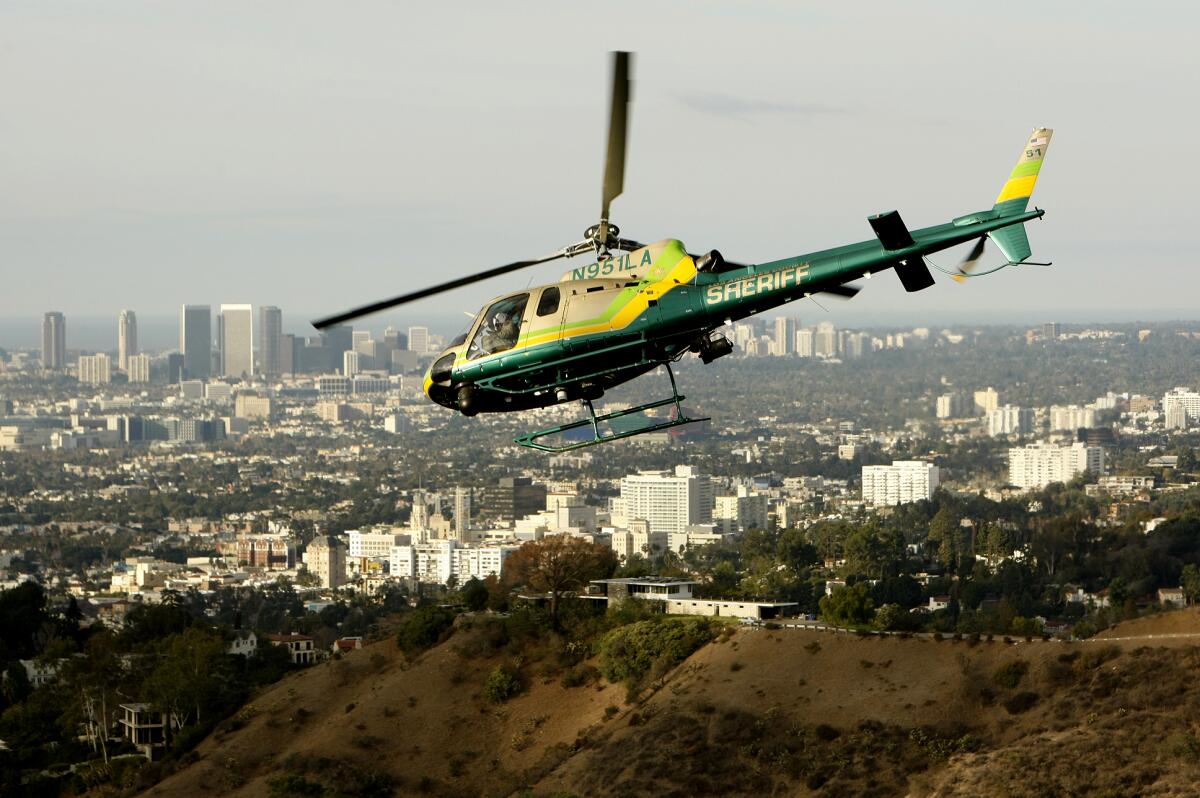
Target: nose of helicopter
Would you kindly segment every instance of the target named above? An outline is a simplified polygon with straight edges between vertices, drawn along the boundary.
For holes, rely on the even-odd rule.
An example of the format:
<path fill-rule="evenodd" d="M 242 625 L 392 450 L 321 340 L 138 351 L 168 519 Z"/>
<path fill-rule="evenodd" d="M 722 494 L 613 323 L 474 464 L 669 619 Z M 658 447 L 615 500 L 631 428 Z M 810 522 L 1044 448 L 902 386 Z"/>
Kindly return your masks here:
<path fill-rule="evenodd" d="M 456 408 L 454 392 L 451 386 L 452 382 L 452 369 L 457 353 L 457 348 L 453 347 L 446 350 L 436 359 L 425 374 L 423 382 L 423 389 L 426 395 L 437 404 L 450 408 Z"/>

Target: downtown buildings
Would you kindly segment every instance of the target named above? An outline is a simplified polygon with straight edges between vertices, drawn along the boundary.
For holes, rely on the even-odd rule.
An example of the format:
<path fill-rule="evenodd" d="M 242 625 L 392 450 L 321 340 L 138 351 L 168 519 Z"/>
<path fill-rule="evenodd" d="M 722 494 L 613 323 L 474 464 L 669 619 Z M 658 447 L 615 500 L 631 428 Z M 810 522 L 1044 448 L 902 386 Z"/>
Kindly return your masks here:
<path fill-rule="evenodd" d="M 134 311 L 126 309 L 121 311 L 118 318 L 118 360 L 117 364 L 120 369 L 129 372 L 129 358 L 138 354 L 138 335 L 136 315 Z"/>
<path fill-rule="evenodd" d="M 65 326 L 65 316 L 60 312 L 51 311 L 44 314 L 42 329 L 42 368 L 51 371 L 62 371 L 66 365 Z"/>

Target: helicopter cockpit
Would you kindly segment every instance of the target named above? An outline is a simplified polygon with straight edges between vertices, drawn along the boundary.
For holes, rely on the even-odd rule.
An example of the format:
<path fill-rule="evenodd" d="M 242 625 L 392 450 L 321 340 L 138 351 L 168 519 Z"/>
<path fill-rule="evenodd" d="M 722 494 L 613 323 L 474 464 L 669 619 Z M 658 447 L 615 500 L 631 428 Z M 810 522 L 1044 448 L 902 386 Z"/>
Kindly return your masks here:
<path fill-rule="evenodd" d="M 514 347 L 519 337 L 523 318 L 530 294 L 522 293 L 496 301 L 481 314 L 482 319 L 475 332 L 468 347 L 466 355 L 468 360 L 505 351 Z"/>

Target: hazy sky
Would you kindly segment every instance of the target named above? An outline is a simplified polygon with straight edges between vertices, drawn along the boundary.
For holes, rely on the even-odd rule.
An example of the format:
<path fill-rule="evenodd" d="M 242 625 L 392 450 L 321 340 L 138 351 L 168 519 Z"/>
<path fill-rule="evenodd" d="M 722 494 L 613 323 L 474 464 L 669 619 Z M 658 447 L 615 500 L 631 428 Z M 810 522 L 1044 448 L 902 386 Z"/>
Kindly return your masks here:
<path fill-rule="evenodd" d="M 866 215 L 895 207 L 913 228 L 990 206 L 1032 126 L 1057 130 L 1033 199 L 1048 215 L 1029 227 L 1035 258 L 1055 260 L 1055 267 L 1014 269 L 960 286 L 941 276 L 936 287 L 909 297 L 890 273 L 872 281 L 855 301 L 831 307 L 833 317 L 864 322 L 904 312 L 912 319 L 1056 317 L 1078 319 L 1194 317 L 1200 286 L 1196 247 L 1198 10 L 1192 3 L 1066 2 L 941 3 L 653 2 L 562 3 L 60 2 L 5 0 L 0 11 L 0 317 L 10 324 L 55 308 L 74 315 L 171 314 L 183 302 L 277 304 L 293 322 L 519 258 L 539 255 L 576 240 L 598 214 L 611 48 L 637 50 L 626 193 L 614 203 L 613 217 L 627 235 L 646 241 L 678 236 L 694 251 L 718 246 L 732 260 L 763 261 L 871 237 Z M 366 326 L 476 310 L 485 299 L 531 280 L 551 282 L 567 267 L 561 262 L 431 300 Z M 810 303 L 795 308 L 805 319 L 824 315 Z"/>

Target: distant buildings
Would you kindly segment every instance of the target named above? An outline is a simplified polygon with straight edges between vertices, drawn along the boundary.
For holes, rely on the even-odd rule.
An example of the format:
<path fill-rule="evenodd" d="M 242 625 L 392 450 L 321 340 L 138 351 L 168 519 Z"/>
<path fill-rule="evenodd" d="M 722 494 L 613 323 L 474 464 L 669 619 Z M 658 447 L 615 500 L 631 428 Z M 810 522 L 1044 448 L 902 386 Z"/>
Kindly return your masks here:
<path fill-rule="evenodd" d="M 66 367 L 65 324 L 65 316 L 60 312 L 46 312 L 44 316 L 42 326 L 42 365 L 44 369 L 52 371 L 61 371 Z"/>
<path fill-rule="evenodd" d="M 1040 488 L 1055 482 L 1068 482 L 1078 474 L 1088 471 L 1098 475 L 1104 471 L 1104 449 L 1079 443 L 1061 446 L 1043 442 L 1009 450 L 1009 483 L 1024 490 Z"/>
<path fill-rule="evenodd" d="M 228 305 L 222 304 L 220 308 L 220 314 L 218 320 L 218 335 L 221 374 L 226 377 L 243 378 L 253 375 L 253 313 L 252 306 L 248 304 Z"/>
<path fill-rule="evenodd" d="M 931 499 L 939 483 L 939 468 L 925 461 L 894 461 L 890 466 L 880 465 L 862 466 L 862 501 L 875 506 L 891 506 Z"/>
<path fill-rule="evenodd" d="M 994 388 L 990 387 L 980 391 L 975 391 L 973 396 L 975 411 L 978 415 L 986 416 L 999 407 L 1000 401 L 1000 395 Z"/>
<path fill-rule="evenodd" d="M 138 342 L 136 313 L 131 310 L 121 310 L 118 319 L 118 367 L 122 370 L 128 372 L 129 368 L 129 358 L 139 353 Z"/>
<path fill-rule="evenodd" d="M 183 355 L 183 379 L 208 379 L 212 372 L 212 345 L 211 308 L 206 305 L 185 305 L 181 308 L 180 331 L 180 350 Z"/>
<path fill-rule="evenodd" d="M 974 409 L 973 403 L 964 395 L 960 393 L 948 393 L 938 397 L 936 401 L 936 418 L 941 419 L 949 419 L 960 418 L 970 415 L 970 411 Z"/>
<path fill-rule="evenodd" d="M 506 477 L 500 479 L 497 485 L 484 487 L 480 506 L 480 513 L 490 518 L 505 521 L 514 521 L 527 515 L 539 512 L 545 507 L 546 491 L 545 486 L 533 484 L 529 477 Z"/>
<path fill-rule="evenodd" d="M 725 534 L 743 532 L 750 529 L 764 530 L 768 528 L 769 497 L 765 494 L 754 493 L 744 486 L 739 486 L 735 495 L 716 496 L 712 520 L 716 525 L 716 531 Z"/>
<path fill-rule="evenodd" d="M 1083 428 L 1088 429 L 1096 427 L 1096 410 L 1090 407 L 1083 407 L 1076 405 L 1052 406 L 1050 410 L 1050 431 L 1074 431 Z"/>

